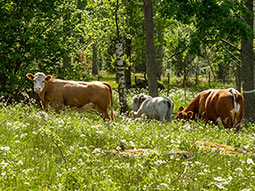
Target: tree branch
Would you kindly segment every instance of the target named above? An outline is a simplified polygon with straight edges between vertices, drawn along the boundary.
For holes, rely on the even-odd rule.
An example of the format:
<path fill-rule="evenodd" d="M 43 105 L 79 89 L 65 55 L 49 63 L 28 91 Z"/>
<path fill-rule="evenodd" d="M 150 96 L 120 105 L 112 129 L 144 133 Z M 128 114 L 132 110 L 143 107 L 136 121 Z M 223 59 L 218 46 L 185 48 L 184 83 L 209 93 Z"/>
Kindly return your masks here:
<path fill-rule="evenodd" d="M 213 40 L 208 40 L 211 41 L 220 41 L 228 45 L 232 48 L 239 51 L 240 52 L 241 52 L 241 48 L 240 48 L 237 46 L 224 39 L 215 39 Z"/>
<path fill-rule="evenodd" d="M 225 39 L 221 39 L 221 41 L 225 43 L 234 49 L 238 50 L 240 53 L 241 49 L 242 48 L 240 48 L 235 45 L 234 45 L 226 40 Z"/>

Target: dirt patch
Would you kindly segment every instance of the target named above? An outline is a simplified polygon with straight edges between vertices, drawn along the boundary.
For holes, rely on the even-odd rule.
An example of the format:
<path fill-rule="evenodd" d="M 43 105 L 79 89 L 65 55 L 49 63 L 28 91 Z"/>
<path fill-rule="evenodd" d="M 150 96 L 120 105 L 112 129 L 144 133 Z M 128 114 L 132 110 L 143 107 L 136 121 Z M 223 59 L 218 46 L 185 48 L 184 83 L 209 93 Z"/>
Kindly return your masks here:
<path fill-rule="evenodd" d="M 93 152 L 93 154 L 107 154 L 112 156 L 129 157 L 145 157 L 154 154 L 158 155 L 171 156 L 182 156 L 185 158 L 189 158 L 190 156 L 189 152 L 185 151 L 173 151 L 175 150 L 167 151 L 162 151 L 162 152 L 157 150 L 151 149 L 144 149 L 138 148 L 140 149 L 127 149 L 122 151 L 121 149 L 120 151 L 113 149 L 109 150 L 105 150 L 98 152 Z"/>
<path fill-rule="evenodd" d="M 221 144 L 210 142 L 196 141 L 195 144 L 196 147 L 207 151 L 212 151 L 217 152 L 223 155 L 228 155 L 245 154 L 250 154 L 249 152 L 244 149 L 240 148 L 235 148 L 237 147 Z"/>

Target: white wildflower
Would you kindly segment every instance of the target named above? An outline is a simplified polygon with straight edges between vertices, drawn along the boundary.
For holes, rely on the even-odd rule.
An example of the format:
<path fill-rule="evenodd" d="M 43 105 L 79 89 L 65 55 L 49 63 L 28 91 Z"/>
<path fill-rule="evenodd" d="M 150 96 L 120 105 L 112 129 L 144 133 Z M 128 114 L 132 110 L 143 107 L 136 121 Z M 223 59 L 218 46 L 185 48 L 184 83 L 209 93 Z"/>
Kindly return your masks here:
<path fill-rule="evenodd" d="M 121 151 L 122 150 L 120 146 L 117 146 L 116 149 L 117 151 Z"/>
<path fill-rule="evenodd" d="M 161 183 L 160 186 L 168 187 L 168 184 L 166 183 Z"/>
<path fill-rule="evenodd" d="M 20 160 L 16 163 L 19 165 L 23 165 L 23 164 L 22 160 Z"/>
<path fill-rule="evenodd" d="M 4 161 L 3 160 L 0 164 L 3 168 L 7 167 L 8 163 Z"/>
<path fill-rule="evenodd" d="M 165 140 L 169 138 L 170 136 L 171 135 L 166 135 L 168 136 L 164 137 Z"/>
<path fill-rule="evenodd" d="M 156 160 L 155 163 L 156 165 L 165 164 L 167 162 L 163 160 Z"/>
<path fill-rule="evenodd" d="M 91 126 L 91 128 L 99 129 L 97 128 L 102 127 L 102 125 L 99 125 L 95 126 Z"/>
<path fill-rule="evenodd" d="M 28 133 L 24 133 L 20 135 L 20 138 L 22 138 L 28 135 L 26 134 Z"/>
<path fill-rule="evenodd" d="M 247 163 L 250 164 L 254 164 L 253 160 L 250 158 L 248 160 L 247 158 Z"/>
<path fill-rule="evenodd" d="M 1 150 L 9 151 L 10 149 L 10 147 L 6 146 L 4 147 L 0 147 L 0 151 Z"/>
<path fill-rule="evenodd" d="M 215 178 L 214 179 L 214 180 L 219 181 L 224 181 L 226 180 L 221 177 L 217 177 Z"/>
<path fill-rule="evenodd" d="M 135 145 L 133 141 L 130 141 L 129 144 L 131 147 L 135 147 Z"/>
<path fill-rule="evenodd" d="M 101 148 L 95 148 L 93 152 L 92 151 L 93 154 L 97 153 L 101 153 Z"/>
<path fill-rule="evenodd" d="M 61 177 L 63 175 L 60 173 L 56 172 L 57 176 L 57 177 Z"/>
<path fill-rule="evenodd" d="M 74 149 L 74 147 L 72 146 L 70 146 L 70 150 L 73 151 Z"/>
<path fill-rule="evenodd" d="M 105 133 L 102 131 L 96 131 L 97 134 L 101 134 L 101 135 Z"/>
<path fill-rule="evenodd" d="M 244 171 L 240 168 L 236 168 L 235 171 L 239 171 L 241 172 Z"/>

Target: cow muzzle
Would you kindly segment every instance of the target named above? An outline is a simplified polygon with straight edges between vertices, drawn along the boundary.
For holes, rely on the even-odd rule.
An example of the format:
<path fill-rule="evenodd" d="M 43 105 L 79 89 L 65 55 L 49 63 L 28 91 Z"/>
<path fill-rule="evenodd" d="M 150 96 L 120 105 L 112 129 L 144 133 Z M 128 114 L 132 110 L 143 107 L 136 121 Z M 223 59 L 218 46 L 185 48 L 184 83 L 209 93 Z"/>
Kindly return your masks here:
<path fill-rule="evenodd" d="M 34 88 L 34 90 L 36 93 L 40 93 L 41 92 L 41 88 Z"/>

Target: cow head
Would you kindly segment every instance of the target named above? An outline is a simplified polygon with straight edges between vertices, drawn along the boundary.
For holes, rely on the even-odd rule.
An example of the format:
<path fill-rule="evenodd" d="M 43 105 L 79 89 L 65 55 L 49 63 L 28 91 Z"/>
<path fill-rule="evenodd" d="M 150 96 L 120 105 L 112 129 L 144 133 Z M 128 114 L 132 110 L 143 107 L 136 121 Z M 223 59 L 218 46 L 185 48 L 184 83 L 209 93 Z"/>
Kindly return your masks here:
<path fill-rule="evenodd" d="M 46 74 L 39 72 L 34 75 L 30 73 L 29 73 L 26 75 L 28 79 L 32 80 L 34 83 L 34 91 L 37 93 L 39 93 L 43 91 L 45 87 L 45 82 L 50 80 L 53 77 L 49 75 L 47 76 L 44 75 Z"/>
<path fill-rule="evenodd" d="M 188 111 L 186 112 L 185 113 L 184 108 L 182 105 L 179 109 L 178 113 L 177 114 L 176 119 L 180 119 L 189 120 L 193 119 L 194 115 L 193 117 L 193 112 L 192 111 Z"/>
<path fill-rule="evenodd" d="M 132 99 L 132 110 L 134 111 L 138 111 L 138 110 L 145 99 L 149 98 L 150 97 L 152 96 L 148 96 L 143 94 L 138 94 L 140 95 L 135 95 Z"/>

